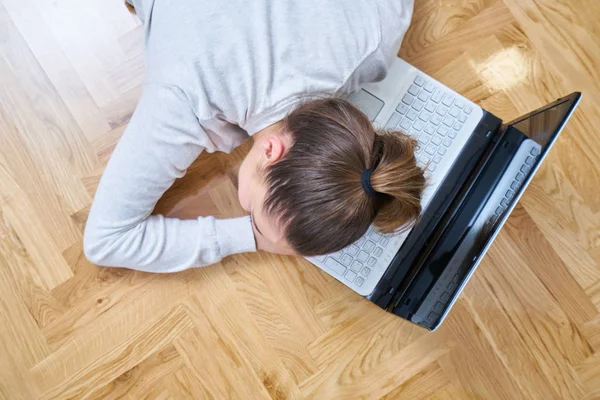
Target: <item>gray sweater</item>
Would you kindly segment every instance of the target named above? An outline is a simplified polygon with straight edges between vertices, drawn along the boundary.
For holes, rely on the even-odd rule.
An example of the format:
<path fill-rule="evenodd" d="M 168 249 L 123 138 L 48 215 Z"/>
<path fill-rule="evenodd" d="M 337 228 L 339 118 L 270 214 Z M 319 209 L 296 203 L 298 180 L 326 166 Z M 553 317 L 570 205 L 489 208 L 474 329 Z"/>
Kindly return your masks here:
<path fill-rule="evenodd" d="M 230 152 L 251 135 L 281 119 L 300 101 L 315 96 L 347 96 L 365 83 L 383 79 L 409 25 L 414 0 L 177 0 L 133 0 L 138 14 L 144 21 L 147 79 L 140 101 L 125 132 L 108 164 L 98 187 L 84 234 L 84 251 L 89 260 L 99 265 L 120 266 L 151 272 L 173 272 L 214 263 L 231 254 L 257 250 L 249 217 L 221 220 L 210 217 L 182 220 L 151 214 L 159 198 L 203 151 Z"/>

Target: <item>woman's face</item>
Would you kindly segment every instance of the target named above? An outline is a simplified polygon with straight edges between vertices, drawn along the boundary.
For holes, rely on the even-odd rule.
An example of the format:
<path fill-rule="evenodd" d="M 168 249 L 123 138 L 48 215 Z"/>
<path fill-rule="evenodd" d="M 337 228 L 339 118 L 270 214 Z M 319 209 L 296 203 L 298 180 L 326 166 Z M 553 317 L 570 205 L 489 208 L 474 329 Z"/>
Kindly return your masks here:
<path fill-rule="evenodd" d="M 263 250 L 277 253 L 294 254 L 285 239 L 282 230 L 275 219 L 263 212 L 263 205 L 266 195 L 267 187 L 260 173 L 267 167 L 280 160 L 290 145 L 289 137 L 279 131 L 279 124 L 274 124 L 253 135 L 254 144 L 239 168 L 238 177 L 238 196 L 241 206 L 251 214 L 257 245 Z"/>

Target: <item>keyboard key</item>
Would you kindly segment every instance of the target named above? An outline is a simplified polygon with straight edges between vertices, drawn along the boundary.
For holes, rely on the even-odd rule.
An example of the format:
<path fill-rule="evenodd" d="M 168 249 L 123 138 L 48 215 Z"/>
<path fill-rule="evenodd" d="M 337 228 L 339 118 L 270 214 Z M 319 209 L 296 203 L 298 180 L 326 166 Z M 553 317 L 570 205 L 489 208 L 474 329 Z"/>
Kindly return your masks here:
<path fill-rule="evenodd" d="M 367 252 L 363 251 L 361 251 L 358 255 L 358 257 L 357 257 L 360 262 L 365 262 L 368 258 L 369 256 Z"/>
<path fill-rule="evenodd" d="M 516 190 L 518 186 L 517 182 L 512 182 L 510 187 L 512 190 Z"/>
<path fill-rule="evenodd" d="M 402 97 L 402 102 L 405 104 L 410 106 L 413 102 L 414 101 L 414 97 L 409 94 L 405 94 L 403 98 Z"/>
<path fill-rule="evenodd" d="M 464 107 L 465 103 L 463 99 L 459 98 L 457 98 L 455 102 L 455 105 L 460 108 L 462 109 Z"/>
<path fill-rule="evenodd" d="M 425 126 L 425 124 L 423 121 L 419 120 L 418 120 L 413 124 L 412 128 L 416 131 L 420 132 Z"/>
<path fill-rule="evenodd" d="M 417 96 L 420 91 L 419 87 L 413 84 L 413 86 L 412 84 L 408 90 L 408 94 L 409 93 L 414 96 Z"/>
<path fill-rule="evenodd" d="M 432 114 L 426 111 L 422 111 L 419 115 L 419 119 L 425 122 L 426 122 L 431 118 Z"/>
<path fill-rule="evenodd" d="M 330 254 L 330 256 L 337 260 L 338 260 L 342 257 L 343 253 L 343 252 L 341 249 L 340 251 Z"/>
<path fill-rule="evenodd" d="M 435 154 L 437 148 L 434 145 L 430 144 L 429 144 L 425 150 L 426 153 L 431 155 Z"/>
<path fill-rule="evenodd" d="M 420 157 L 418 161 L 424 166 L 428 164 L 431 160 L 431 156 L 429 154 L 425 153 L 423 153 L 421 157 Z"/>
<path fill-rule="evenodd" d="M 504 198 L 503 198 L 501 202 L 501 205 L 505 207 L 509 206 L 508 205 L 508 199 Z"/>
<path fill-rule="evenodd" d="M 472 107 L 470 104 L 468 104 L 464 107 L 464 111 L 466 114 L 470 114 L 471 113 L 473 108 Z"/>
<path fill-rule="evenodd" d="M 520 171 L 524 173 L 522 174 L 526 174 L 528 173 L 530 169 L 527 165 L 523 165 L 520 170 Z"/>
<path fill-rule="evenodd" d="M 447 93 L 444 97 L 442 103 L 443 104 L 448 107 L 449 107 L 453 104 L 454 100 L 454 97 L 449 93 Z"/>
<path fill-rule="evenodd" d="M 439 89 L 437 89 L 433 95 L 432 94 L 431 100 L 436 103 L 438 103 L 442 100 L 443 94 L 443 92 Z"/>
<path fill-rule="evenodd" d="M 450 116 L 446 116 L 444 119 L 443 123 L 449 127 L 451 127 L 453 125 L 454 121 Z"/>
<path fill-rule="evenodd" d="M 443 144 L 445 147 L 449 147 L 451 145 L 452 141 L 450 139 L 446 138 L 443 142 Z"/>
<path fill-rule="evenodd" d="M 433 82 L 429 81 L 425 84 L 424 89 L 428 92 L 433 92 L 435 88 L 435 84 Z"/>
<path fill-rule="evenodd" d="M 402 118 L 402 115 L 395 111 L 389 119 L 385 126 L 386 129 L 390 129 L 391 130 L 396 129 L 397 125 L 398 125 Z"/>
<path fill-rule="evenodd" d="M 381 256 L 382 252 L 383 254 L 383 249 L 381 247 L 377 247 L 374 252 L 374 255 L 377 257 Z"/>
<path fill-rule="evenodd" d="M 365 267 L 361 270 L 361 274 L 365 277 L 367 277 L 371 271 L 368 267 Z"/>
<path fill-rule="evenodd" d="M 352 283 L 357 276 L 357 274 L 356 273 L 350 270 L 348 270 L 344 277 Z"/>
<path fill-rule="evenodd" d="M 517 182 L 521 182 L 523 180 L 524 176 L 520 171 L 516 176 L 515 179 Z"/>
<path fill-rule="evenodd" d="M 348 266 L 352 263 L 353 259 L 349 254 L 344 254 L 341 258 L 340 262 L 346 266 Z"/>
<path fill-rule="evenodd" d="M 358 277 L 355 282 L 356 286 L 361 287 L 364 282 L 364 279 L 362 277 Z"/>
<path fill-rule="evenodd" d="M 439 126 L 442 121 L 442 117 L 440 115 L 436 114 L 435 114 L 431 117 L 430 122 L 437 126 L 438 124 Z"/>
<path fill-rule="evenodd" d="M 414 80 L 413 82 L 418 86 L 421 87 L 426 83 L 426 79 L 420 75 L 417 75 Z"/>
<path fill-rule="evenodd" d="M 389 242 L 389 240 L 388 239 L 384 237 L 381 242 L 380 245 L 380 246 L 385 247 L 386 247 Z"/>
<path fill-rule="evenodd" d="M 466 116 L 463 112 L 463 114 L 460 114 L 458 118 L 459 122 L 464 123 L 467 119 L 467 114 Z"/>
<path fill-rule="evenodd" d="M 442 143 L 443 139 L 443 137 L 439 135 L 435 135 L 432 139 L 431 141 L 434 145 L 438 146 Z M 429 153 L 432 154 L 434 153 Z"/>
<path fill-rule="evenodd" d="M 325 265 L 326 267 L 339 275 L 343 275 L 346 271 L 346 267 L 345 267 L 341 264 L 332 258 L 330 257 L 326 259 Z"/>
<path fill-rule="evenodd" d="M 446 115 L 448 108 L 442 105 L 441 105 L 437 107 L 436 113 L 442 116 Z"/>
<path fill-rule="evenodd" d="M 506 192 L 505 197 L 507 197 L 505 198 L 512 199 L 513 196 L 515 192 L 513 190 L 510 189 Z"/>
<path fill-rule="evenodd" d="M 416 139 L 419 136 L 420 132 L 420 131 L 414 128 L 414 124 L 409 130 L 407 133 L 412 137 Z"/>
<path fill-rule="evenodd" d="M 403 103 L 401 103 L 397 106 L 396 111 L 399 113 L 403 115 L 406 114 L 406 113 L 408 110 L 409 109 L 407 105 Z"/>
<path fill-rule="evenodd" d="M 443 156 L 446 152 L 447 151 L 445 147 L 441 147 L 438 149 L 438 153 Z"/>
<path fill-rule="evenodd" d="M 352 265 L 351 264 L 351 269 L 357 272 L 358 272 L 363 268 L 363 264 L 357 261 L 354 261 Z"/>
<path fill-rule="evenodd" d="M 357 246 L 360 247 L 363 245 L 366 240 L 364 237 L 361 237 L 356 243 Z"/>
<path fill-rule="evenodd" d="M 453 124 L 453 128 L 455 131 L 459 131 L 462 127 L 463 125 L 459 122 L 455 122 L 454 126 Z"/>
<path fill-rule="evenodd" d="M 399 127 L 403 129 L 406 132 L 408 132 L 408 129 L 411 127 L 412 123 L 408 118 L 404 118 L 400 124 Z"/>
<path fill-rule="evenodd" d="M 374 249 L 375 245 L 372 241 L 367 241 L 365 245 L 363 246 L 363 250 L 370 253 Z"/>
<path fill-rule="evenodd" d="M 525 164 L 529 166 L 531 166 L 533 164 L 534 158 L 530 156 L 528 156 L 525 161 Z"/>
<path fill-rule="evenodd" d="M 418 99 L 422 101 L 423 102 L 427 102 L 428 98 L 429 100 L 430 95 L 429 93 L 423 90 L 419 93 L 418 98 Z"/>
<path fill-rule="evenodd" d="M 413 121 L 418 117 L 418 115 L 417 111 L 411 109 L 407 112 L 406 117 Z"/>
<path fill-rule="evenodd" d="M 381 235 L 374 231 L 370 233 L 369 238 L 371 240 L 376 243 L 381 239 Z"/>
<path fill-rule="evenodd" d="M 436 104 L 432 102 L 428 102 L 425 106 L 425 110 L 427 110 L 429 112 L 433 113 L 436 107 Z"/>
<path fill-rule="evenodd" d="M 427 125 L 424 130 L 424 131 L 430 135 L 432 135 L 435 131 L 435 126 L 431 124 L 427 124 Z"/>
<path fill-rule="evenodd" d="M 428 165 L 427 170 L 431 172 L 435 172 L 434 171 L 436 167 L 436 164 L 431 163 L 431 164 Z"/>
<path fill-rule="evenodd" d="M 500 206 L 498 206 L 495 211 L 495 214 L 500 214 L 502 212 L 503 208 Z"/>
<path fill-rule="evenodd" d="M 424 103 L 418 100 L 416 100 L 411 107 L 417 111 L 421 111 L 423 109 Z"/>
<path fill-rule="evenodd" d="M 420 135 L 418 139 L 419 144 L 421 147 L 426 145 L 429 141 L 431 136 L 430 136 L 425 133 L 424 133 Z"/>
<path fill-rule="evenodd" d="M 447 134 L 449 130 L 447 126 L 441 125 L 437 130 L 438 133 L 443 137 L 445 137 Z"/>
<path fill-rule="evenodd" d="M 435 154 L 437 155 L 434 155 L 433 160 L 432 160 L 435 164 L 439 164 L 441 162 L 442 158 L 439 154 Z"/>
<path fill-rule="evenodd" d="M 456 118 L 460 114 L 460 110 L 456 105 L 452 106 L 448 113 L 453 117 Z"/>
<path fill-rule="evenodd" d="M 368 260 L 367 264 L 371 267 L 375 266 L 377 260 L 373 257 L 372 257 Z"/>
<path fill-rule="evenodd" d="M 535 147 L 531 149 L 530 154 L 535 157 L 540 154 L 540 150 L 536 147 Z"/>
<path fill-rule="evenodd" d="M 346 251 L 347 251 L 349 255 L 354 257 L 358 253 L 359 249 L 356 245 L 350 245 L 352 246 L 348 247 Z"/>
<path fill-rule="evenodd" d="M 457 135 L 456 131 L 449 131 L 449 134 L 448 135 L 450 139 L 454 139 Z"/>

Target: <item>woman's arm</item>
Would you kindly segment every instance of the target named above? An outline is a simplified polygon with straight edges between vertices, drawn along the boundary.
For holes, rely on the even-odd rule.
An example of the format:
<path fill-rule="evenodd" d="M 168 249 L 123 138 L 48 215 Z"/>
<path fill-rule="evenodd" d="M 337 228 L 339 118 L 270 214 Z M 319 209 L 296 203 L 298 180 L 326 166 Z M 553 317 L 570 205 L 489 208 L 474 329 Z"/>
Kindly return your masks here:
<path fill-rule="evenodd" d="M 97 190 L 84 233 L 84 251 L 87 258 L 97 264 L 107 266 L 121 266 L 151 272 L 176 272 L 190 267 L 212 264 L 230 254 L 257 250 L 249 217 L 221 220 L 210 217 L 187 220 L 182 220 L 151 214 L 158 200 L 173 183 L 175 179 L 183 176 L 189 166 L 206 147 L 213 147 L 191 108 L 183 92 L 177 88 L 151 84 L 146 87 L 130 123 L 115 150 L 105 170 Z"/>

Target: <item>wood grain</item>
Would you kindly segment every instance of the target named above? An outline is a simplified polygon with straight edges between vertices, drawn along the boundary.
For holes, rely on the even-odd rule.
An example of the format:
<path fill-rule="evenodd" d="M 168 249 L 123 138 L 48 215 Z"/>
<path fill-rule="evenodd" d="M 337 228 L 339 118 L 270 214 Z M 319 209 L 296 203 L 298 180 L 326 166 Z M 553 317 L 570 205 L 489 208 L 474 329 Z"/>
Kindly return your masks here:
<path fill-rule="evenodd" d="M 599 399 L 600 393 L 600 147 L 597 131 L 600 121 L 600 4 L 593 0 L 416 0 L 414 17 L 399 54 L 408 61 L 507 121 L 573 91 L 583 91 L 584 99 L 443 325 L 431 334 L 376 307 L 302 259 L 258 253 L 233 256 L 216 265 L 171 275 L 154 275 L 117 268 L 98 268 L 83 257 L 82 232 L 102 171 L 126 127 L 141 93 L 144 74 L 141 21 L 119 0 L 0 0 L 0 355 L 0 398 L 5 399 L 411 399 L 465 400 L 484 399 Z M 237 201 L 237 170 L 252 143 L 250 139 L 231 154 L 203 154 L 161 199 L 154 212 L 185 218 L 207 215 L 231 217 L 245 214 Z"/>

